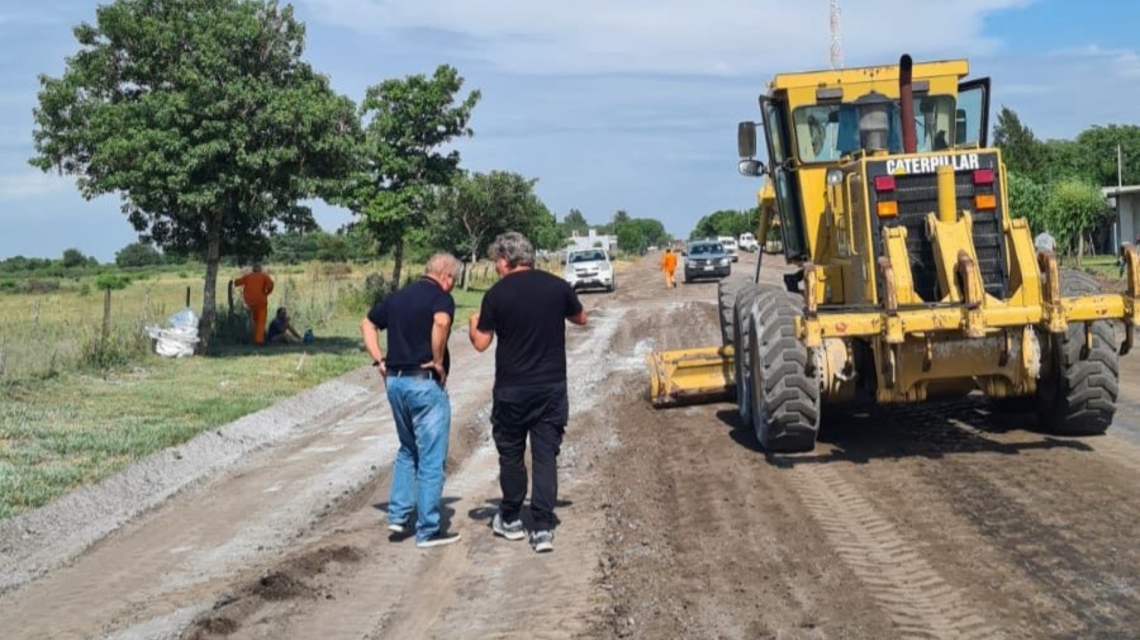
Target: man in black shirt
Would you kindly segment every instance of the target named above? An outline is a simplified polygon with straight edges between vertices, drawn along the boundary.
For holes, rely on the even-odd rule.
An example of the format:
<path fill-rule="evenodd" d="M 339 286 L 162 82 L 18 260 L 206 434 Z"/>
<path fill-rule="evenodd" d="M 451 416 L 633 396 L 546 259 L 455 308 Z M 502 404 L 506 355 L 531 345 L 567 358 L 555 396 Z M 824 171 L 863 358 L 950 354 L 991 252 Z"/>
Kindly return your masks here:
<path fill-rule="evenodd" d="M 493 436 L 500 458 L 501 507 L 492 522 L 493 533 L 515 541 L 527 537 L 518 515 L 527 493 L 528 479 L 524 459 L 528 434 L 530 438 L 534 477 L 531 504 L 534 526 L 530 542 L 537 552 L 553 551 L 554 508 L 557 496 L 557 460 L 569 412 L 567 390 L 565 320 L 584 326 L 588 318 L 573 289 L 561 278 L 535 268 L 533 245 L 519 233 L 501 234 L 490 247 L 490 256 L 501 279 L 485 293 L 481 308 L 470 320 L 469 337 L 476 350 L 484 352 L 498 335 L 492 415 Z"/>
<path fill-rule="evenodd" d="M 440 504 L 445 475 L 444 464 L 448 453 L 451 407 L 444 386 L 449 372 L 450 360 L 447 345 L 456 304 L 450 294 L 462 266 L 451 254 L 437 254 L 429 260 L 424 277 L 389 296 L 373 307 L 360 325 L 366 348 L 385 383 L 400 444 L 393 469 L 388 514 L 388 527 L 395 539 L 407 536 L 411 514 L 417 514 L 415 533 L 417 547 L 428 548 L 457 542 L 460 535 L 441 529 Z M 378 330 L 388 330 L 387 357 L 380 351 Z"/>

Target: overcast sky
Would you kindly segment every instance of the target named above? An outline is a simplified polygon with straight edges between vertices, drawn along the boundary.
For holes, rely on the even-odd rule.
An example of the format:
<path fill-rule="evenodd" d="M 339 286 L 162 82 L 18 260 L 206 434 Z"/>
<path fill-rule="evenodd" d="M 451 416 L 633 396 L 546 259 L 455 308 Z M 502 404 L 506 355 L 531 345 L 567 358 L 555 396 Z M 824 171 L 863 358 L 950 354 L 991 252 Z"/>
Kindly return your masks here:
<path fill-rule="evenodd" d="M 736 174 L 735 124 L 757 118 L 756 97 L 775 72 L 827 68 L 830 54 L 828 0 L 703 0 L 580 0 L 576 2 L 503 0 L 295 0 L 296 16 L 307 25 L 306 59 L 331 78 L 335 89 L 359 101 L 366 87 L 387 78 L 433 71 L 438 64 L 451 63 L 483 96 L 470 121 L 477 135 L 459 142 L 464 166 L 476 170 L 506 169 L 538 179 L 538 193 L 560 220 L 571 207 L 581 209 L 592 224 L 608 221 L 616 209 L 662 220 L 669 232 L 686 237 L 700 216 L 718 209 L 753 207 L 758 183 Z M 1011 106 L 1040 138 L 1070 138 L 1093 124 L 1140 123 L 1140 57 L 1136 48 L 1140 3 L 1120 0 L 844 0 L 842 18 L 843 61 L 849 66 L 895 62 L 903 51 L 919 60 L 969 57 L 972 75 L 993 77 L 993 106 Z M 83 21 L 93 21 L 96 3 L 73 0 L 2 1 L 0 9 L 0 193 L 0 255 L 57 257 L 69 246 L 106 261 L 136 236 L 113 195 L 89 202 L 79 197 L 72 178 L 44 174 L 29 165 L 38 74 L 62 75 L 65 57 L 78 50 L 70 28 Z M 349 212 L 316 203 L 317 220 L 330 231 L 352 218 Z"/>

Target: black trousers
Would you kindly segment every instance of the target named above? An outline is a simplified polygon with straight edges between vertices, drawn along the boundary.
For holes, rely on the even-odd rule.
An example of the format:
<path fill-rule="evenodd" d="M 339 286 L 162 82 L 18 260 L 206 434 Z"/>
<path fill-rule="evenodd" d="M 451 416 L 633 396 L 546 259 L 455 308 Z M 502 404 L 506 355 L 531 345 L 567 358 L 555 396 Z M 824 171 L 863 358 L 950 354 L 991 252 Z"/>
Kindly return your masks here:
<path fill-rule="evenodd" d="M 557 498 L 557 460 L 568 419 L 568 398 L 566 382 L 551 384 L 503 388 L 494 390 L 491 420 L 493 428 L 492 433 L 499 456 L 502 499 L 500 511 L 507 522 L 516 520 L 527 494 L 528 480 L 524 458 L 528 435 L 530 440 L 533 475 L 531 510 L 536 530 L 552 530 L 554 523 L 554 509 Z"/>

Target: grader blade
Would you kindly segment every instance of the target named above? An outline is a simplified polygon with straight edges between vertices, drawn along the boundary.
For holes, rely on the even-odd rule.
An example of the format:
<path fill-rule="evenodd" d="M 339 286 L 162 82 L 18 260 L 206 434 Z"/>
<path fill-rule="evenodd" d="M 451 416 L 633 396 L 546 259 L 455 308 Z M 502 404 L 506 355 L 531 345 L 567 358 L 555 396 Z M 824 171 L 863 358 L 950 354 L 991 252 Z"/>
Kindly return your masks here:
<path fill-rule="evenodd" d="M 652 353 L 647 356 L 650 379 L 650 398 L 653 405 L 658 408 L 730 400 L 735 389 L 733 351 L 732 346 L 723 346 L 676 350 Z"/>

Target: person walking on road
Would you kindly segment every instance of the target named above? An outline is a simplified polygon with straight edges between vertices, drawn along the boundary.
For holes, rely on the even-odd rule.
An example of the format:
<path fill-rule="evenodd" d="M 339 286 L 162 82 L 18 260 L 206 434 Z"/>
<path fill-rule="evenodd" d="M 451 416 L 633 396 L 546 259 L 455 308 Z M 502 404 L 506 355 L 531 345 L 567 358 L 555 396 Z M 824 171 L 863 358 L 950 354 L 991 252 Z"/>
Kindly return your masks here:
<path fill-rule="evenodd" d="M 671 247 L 667 248 L 660 265 L 661 270 L 664 272 L 665 282 L 665 287 L 668 289 L 676 287 L 676 282 L 674 276 L 677 264 L 677 257 L 673 252 Z"/>
<path fill-rule="evenodd" d="M 268 305 L 268 296 L 274 291 L 274 283 L 271 277 L 264 272 L 261 263 L 254 263 L 250 272 L 244 274 L 233 281 L 234 287 L 242 287 L 243 299 L 246 305 L 250 309 L 253 335 L 252 340 L 255 345 L 264 345 Z"/>
<path fill-rule="evenodd" d="M 483 353 L 498 335 L 499 342 L 496 348 L 492 414 L 492 435 L 499 455 L 502 502 L 491 523 L 494 534 L 512 540 L 523 540 L 527 534 L 519 515 L 529 487 L 524 457 L 529 435 L 533 470 L 531 509 L 534 525 L 530 543 L 536 552 L 553 551 L 554 510 L 557 498 L 557 460 L 569 415 L 566 366 L 565 321 L 585 326 L 588 317 L 574 290 L 561 278 L 535 268 L 534 246 L 521 234 L 512 232 L 498 236 L 488 251 L 500 278 L 485 294 L 480 310 L 469 321 L 469 339 L 476 350 Z"/>
<path fill-rule="evenodd" d="M 446 531 L 441 524 L 441 500 L 449 442 L 451 409 L 445 386 L 450 367 L 450 356 L 447 344 L 455 312 L 455 302 L 450 294 L 459 275 L 461 264 L 454 256 L 442 252 L 429 259 L 423 278 L 390 295 L 372 308 L 360 324 L 365 346 L 385 384 L 400 444 L 394 464 L 387 517 L 394 541 L 408 536 L 412 513 L 416 514 L 415 533 L 417 548 L 429 548 L 458 542 L 459 533 Z M 379 347 L 378 331 L 388 331 L 386 358 Z"/>

